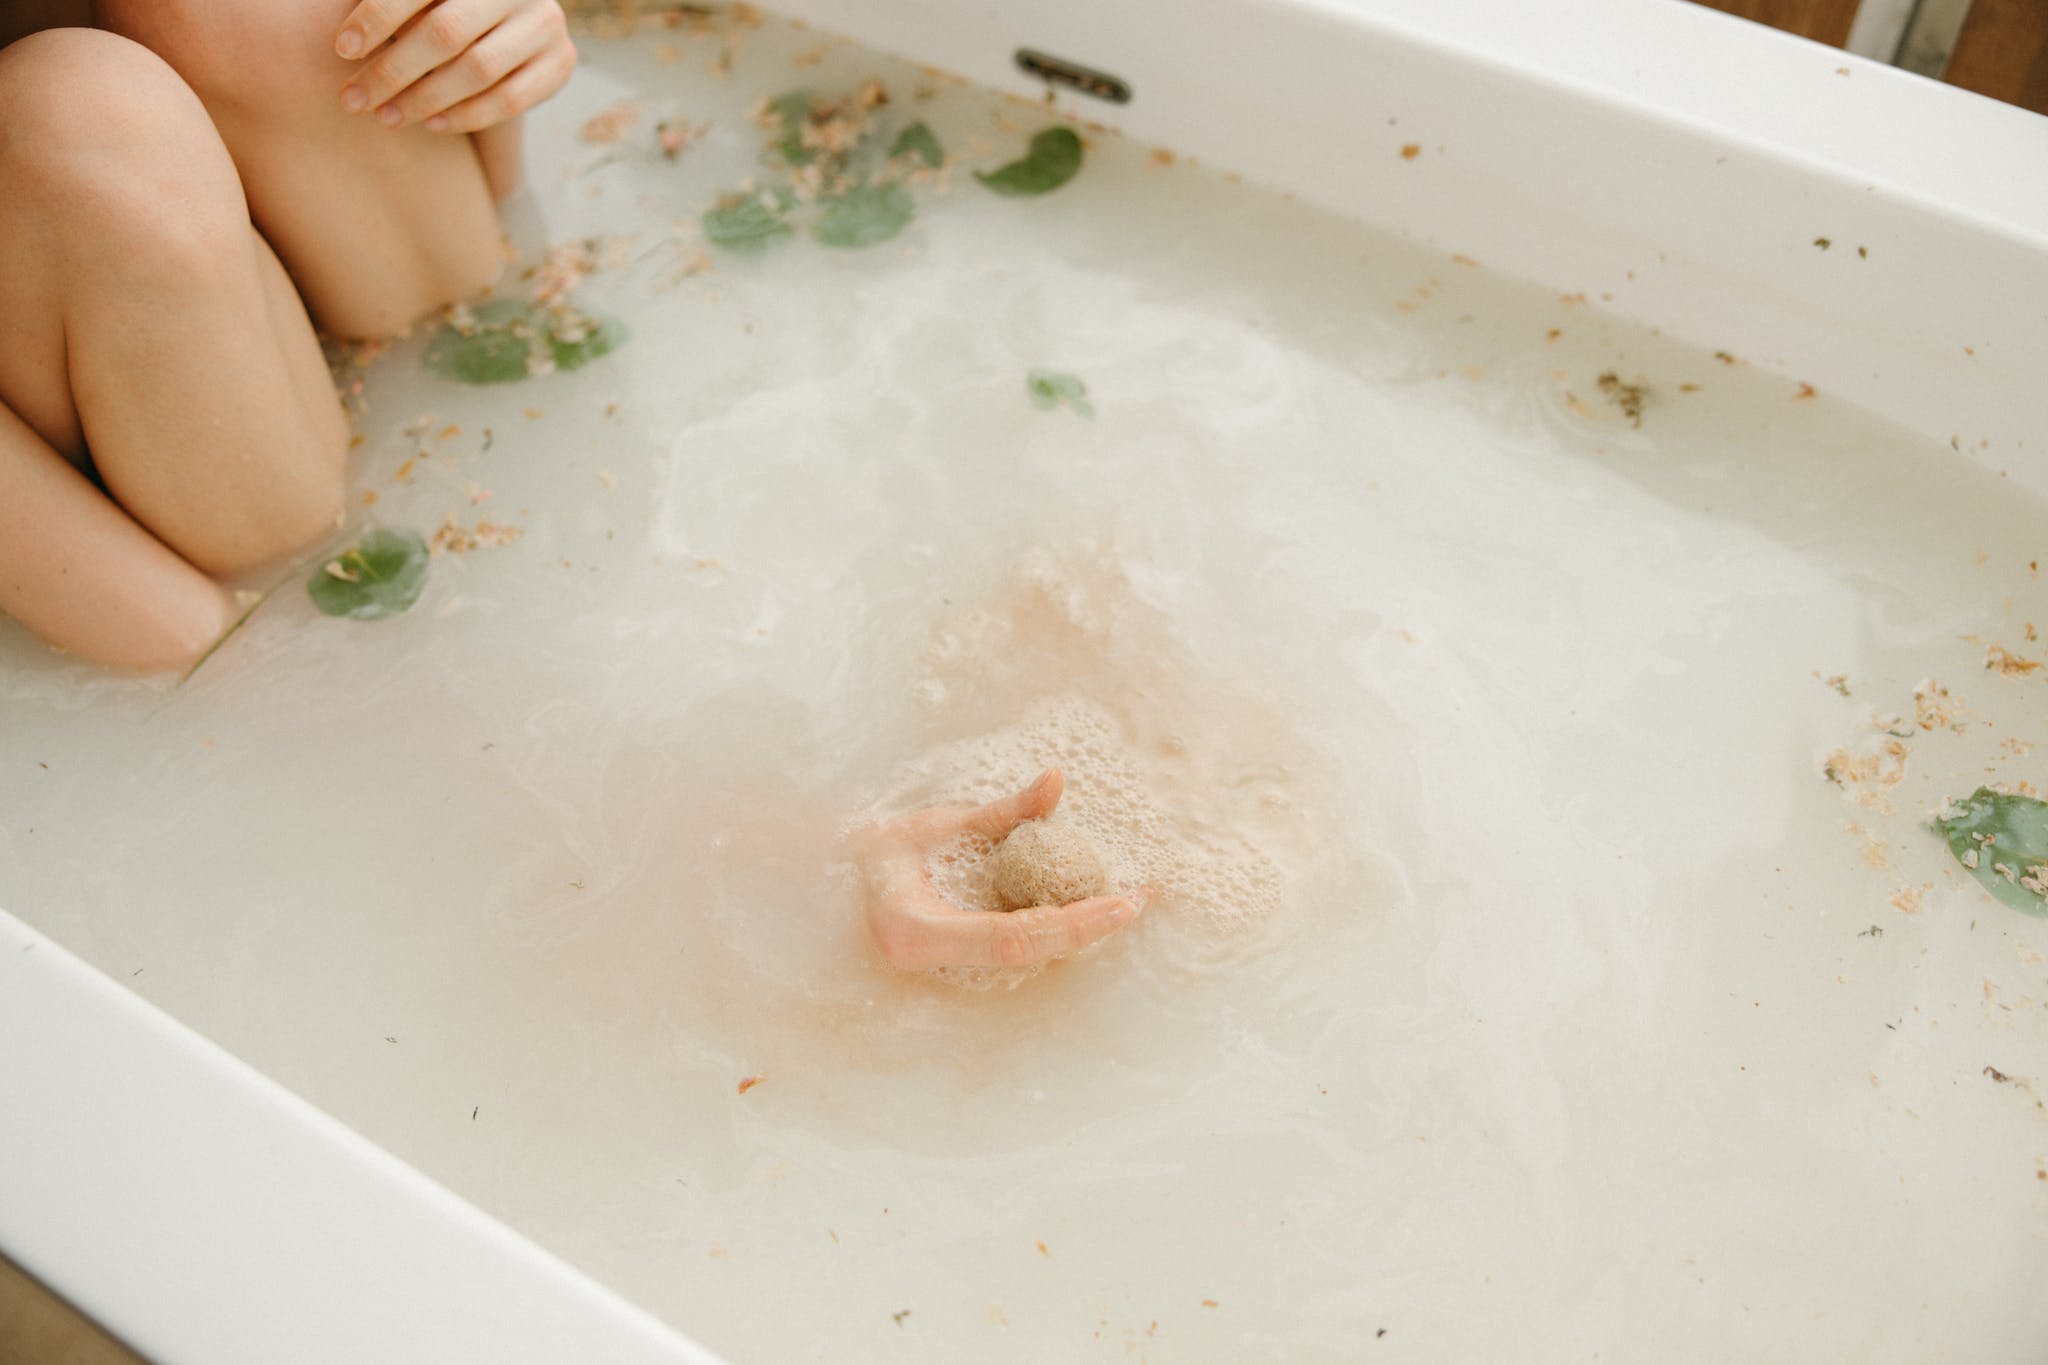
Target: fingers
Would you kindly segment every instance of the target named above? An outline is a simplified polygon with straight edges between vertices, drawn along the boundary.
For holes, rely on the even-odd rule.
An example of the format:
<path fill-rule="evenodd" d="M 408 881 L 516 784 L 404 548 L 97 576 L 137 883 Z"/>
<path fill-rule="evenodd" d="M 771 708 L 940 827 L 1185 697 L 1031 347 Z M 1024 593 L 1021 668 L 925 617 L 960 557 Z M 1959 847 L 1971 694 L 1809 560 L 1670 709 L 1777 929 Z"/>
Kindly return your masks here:
<path fill-rule="evenodd" d="M 402 24 L 433 0 L 362 0 L 346 17 L 337 36 L 335 46 L 337 54 L 345 60 L 355 60 L 372 51 L 392 36 Z"/>
<path fill-rule="evenodd" d="M 444 117 L 436 131 L 474 131 L 513 117 L 557 92 L 575 66 L 575 51 L 559 0 L 363 0 L 344 25 L 336 50 L 358 43 L 367 58 L 342 88 L 341 101 L 349 112 L 373 111 L 379 122 L 393 128 Z"/>
<path fill-rule="evenodd" d="M 457 57 L 508 13 L 517 0 L 435 0 L 432 4 L 412 6 L 415 12 L 381 45 L 364 48 L 369 56 L 344 85 L 341 95 L 343 106 L 352 112 L 382 109 L 398 93 L 435 68 Z"/>
<path fill-rule="evenodd" d="M 1058 767 L 1048 769 L 1019 794 L 992 802 L 957 816 L 959 825 L 997 842 L 1004 839 L 1023 821 L 1048 817 L 1056 807 L 1063 791 L 1063 774 Z"/>
<path fill-rule="evenodd" d="M 561 42 L 534 58 L 483 93 L 426 119 L 425 126 L 435 132 L 470 133 L 500 124 L 528 110 L 556 93 L 567 81 L 577 62 L 576 50 L 565 37 Z"/>
<path fill-rule="evenodd" d="M 920 809 L 857 832 L 844 843 L 857 857 L 889 849 L 904 848 L 927 851 L 970 830 L 999 843 L 1022 821 L 1048 817 L 1058 804 L 1063 788 L 1063 775 L 1057 767 L 1046 770 L 1022 792 L 978 807 L 943 806 Z"/>
<path fill-rule="evenodd" d="M 1127 896 L 1104 896 L 1063 906 L 1045 906 L 1009 913 L 963 911 L 944 902 L 927 885 L 922 892 L 903 886 L 899 898 L 876 900 L 869 923 L 884 957 L 899 968 L 922 970 L 943 966 L 1026 967 L 1079 951 L 1137 918 L 1153 893 L 1146 887 Z"/>
<path fill-rule="evenodd" d="M 946 900 L 933 885 L 925 859 L 930 849 L 967 831 L 1000 841 L 1025 820 L 1044 818 L 1055 810 L 1063 790 L 1063 774 L 1054 766 L 1017 794 L 974 808 L 948 807 L 923 810 L 848 834 L 841 849 L 862 862 L 868 887 L 867 909 L 870 933 L 885 958 L 897 967 L 917 971 L 946 966 L 1026 967 L 1081 950 L 1136 918 L 1155 893 L 1149 886 L 1125 895 L 1102 896 L 1065 905 L 1034 907 L 1012 913 L 964 910 Z"/>
<path fill-rule="evenodd" d="M 393 127 L 424 122 L 488 90 L 548 49 L 552 36 L 548 28 L 548 9 L 527 5 L 472 42 L 457 55 L 403 89 L 376 111 L 380 120 Z"/>
<path fill-rule="evenodd" d="M 1104 896 L 1063 906 L 1036 907 L 1007 914 L 961 912 L 965 920 L 947 919 L 949 960 L 957 965 L 1017 968 L 1032 965 L 1079 951 L 1135 919 L 1141 910 L 1136 897 Z"/>

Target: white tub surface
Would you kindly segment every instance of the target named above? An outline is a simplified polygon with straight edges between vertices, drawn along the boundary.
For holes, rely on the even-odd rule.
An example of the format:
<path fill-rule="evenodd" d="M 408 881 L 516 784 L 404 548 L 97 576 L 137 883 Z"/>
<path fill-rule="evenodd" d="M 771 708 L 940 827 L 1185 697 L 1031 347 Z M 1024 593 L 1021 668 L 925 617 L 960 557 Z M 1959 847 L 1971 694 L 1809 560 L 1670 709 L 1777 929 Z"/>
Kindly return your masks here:
<path fill-rule="evenodd" d="M 1783 371 L 2036 481 L 2047 401 L 2026 398 L 2048 346 L 2048 118 L 1678 0 L 1577 0 L 1558 6 L 1422 0 L 1351 0 L 1199 6 L 1153 24 L 1129 6 L 908 3 L 877 8 L 852 0 L 802 0 L 785 11 L 1022 95 L 1038 89 L 1009 62 L 1019 45 L 1068 55 L 1124 77 L 1138 94 L 1124 110 L 1063 99 L 1062 104 L 1251 179 L 1568 293 L 1583 292 L 1615 313 Z M 1412 163 L 1396 155 L 1409 142 L 1425 149 Z"/>
<path fill-rule="evenodd" d="M 154 1361 L 443 1361 L 556 1362 L 581 1359 L 671 1365 L 714 1360 L 659 1323 L 239 1062 L 12 917 L 0 916 L 0 1095 L 0 1249 Z"/>

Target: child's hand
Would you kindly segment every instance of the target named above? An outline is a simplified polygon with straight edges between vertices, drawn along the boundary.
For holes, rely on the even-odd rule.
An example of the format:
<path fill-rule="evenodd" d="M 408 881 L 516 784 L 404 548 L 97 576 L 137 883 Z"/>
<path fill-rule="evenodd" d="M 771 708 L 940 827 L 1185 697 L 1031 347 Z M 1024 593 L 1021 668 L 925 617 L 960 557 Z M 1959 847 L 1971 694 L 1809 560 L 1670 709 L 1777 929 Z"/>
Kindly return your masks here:
<path fill-rule="evenodd" d="M 343 59 L 363 61 L 340 92 L 343 106 L 351 112 L 373 111 L 379 122 L 391 127 L 422 123 L 433 131 L 472 133 L 510 120 L 555 94 L 568 79 L 577 59 L 558 0 L 361 0 L 345 19 L 334 48 Z"/>
<path fill-rule="evenodd" d="M 869 930 L 884 957 L 896 967 L 915 970 L 944 966 L 1025 966 L 1075 952 L 1135 918 L 1153 894 L 1148 887 L 1128 896 L 1104 896 L 1060 906 L 1041 906 L 1008 913 L 964 910 L 939 896 L 926 869 L 926 853 L 970 830 L 1000 842 L 1022 821 L 1048 816 L 1057 805 L 1063 786 L 1062 774 L 1054 767 L 1019 794 L 978 808 L 948 807 L 921 810 L 856 833 L 848 851 L 861 865 L 865 879 Z"/>

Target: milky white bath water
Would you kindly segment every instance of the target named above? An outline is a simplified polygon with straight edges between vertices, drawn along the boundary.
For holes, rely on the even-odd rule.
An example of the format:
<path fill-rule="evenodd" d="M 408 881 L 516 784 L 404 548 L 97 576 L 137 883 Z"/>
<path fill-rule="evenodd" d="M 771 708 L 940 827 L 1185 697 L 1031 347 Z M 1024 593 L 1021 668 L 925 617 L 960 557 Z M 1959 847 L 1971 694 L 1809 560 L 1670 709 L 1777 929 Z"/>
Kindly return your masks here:
<path fill-rule="evenodd" d="M 734 1359 L 2024 1361 L 2048 1351 L 2048 925 L 1991 901 L 1923 826 L 1945 798 L 2040 776 L 2048 673 L 1983 667 L 1990 644 L 2038 659 L 2048 508 L 1965 460 L 1743 362 L 1612 323 L 1589 308 L 1097 135 L 1075 180 L 1043 198 L 999 198 L 969 176 L 1020 155 L 1046 116 L 807 32 L 708 24 L 588 42 L 575 86 L 536 117 L 518 237 L 598 267 L 574 297 L 629 328 L 618 350 L 577 370 L 469 390 L 423 372 L 419 339 L 363 365 L 350 516 L 446 537 L 418 606 L 372 625 L 318 616 L 294 575 L 183 687 L 105 677 L 0 632 L 0 903 L 395 1152 Z M 833 836 L 851 821 L 1012 788 L 1051 760 L 1120 875 L 1171 883 L 1145 919 L 1082 958 L 1018 979 L 898 977 L 873 959 Z M 948 154 L 898 236 L 852 251 L 790 233 L 748 255 L 705 244 L 697 218 L 724 193 L 777 183 L 750 105 L 795 87 L 840 93 L 883 81 L 882 136 L 923 119 Z M 1092 413 L 1032 402 L 1032 370 L 1080 379 Z"/>

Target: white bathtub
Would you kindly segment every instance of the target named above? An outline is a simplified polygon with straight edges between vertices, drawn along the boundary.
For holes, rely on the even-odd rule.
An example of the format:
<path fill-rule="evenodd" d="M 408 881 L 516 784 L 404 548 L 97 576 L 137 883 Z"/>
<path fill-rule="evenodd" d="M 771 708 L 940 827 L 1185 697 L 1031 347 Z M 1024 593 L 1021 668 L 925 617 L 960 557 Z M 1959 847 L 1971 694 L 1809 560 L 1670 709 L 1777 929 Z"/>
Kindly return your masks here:
<path fill-rule="evenodd" d="M 1122 77 L 1135 97 L 1120 107 L 1059 92 L 1062 107 L 1300 196 L 1822 388 L 1928 435 L 2042 493 L 2048 477 L 2048 120 L 1672 0 L 1562 0 L 1542 6 L 1474 0 L 976 4 L 934 0 L 795 0 L 783 12 L 995 87 L 1036 95 L 1011 58 L 1024 46 Z M 166 1362 L 704 1360 L 710 1355 L 221 1051 L 13 917 L 0 916 L 0 1249 L 151 1358 Z"/>

